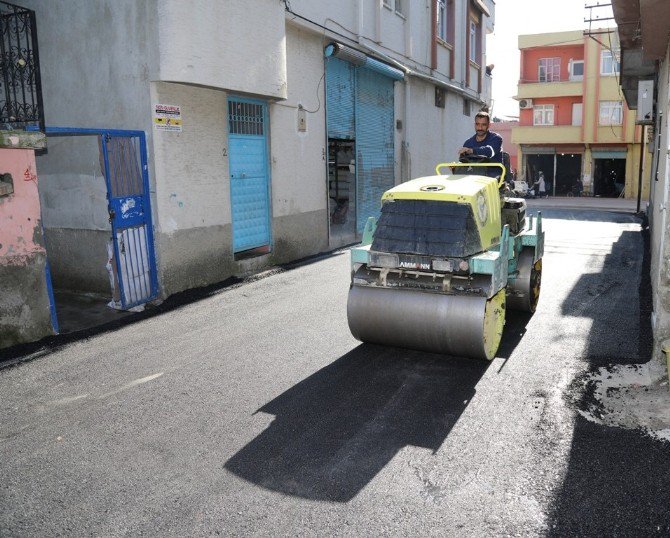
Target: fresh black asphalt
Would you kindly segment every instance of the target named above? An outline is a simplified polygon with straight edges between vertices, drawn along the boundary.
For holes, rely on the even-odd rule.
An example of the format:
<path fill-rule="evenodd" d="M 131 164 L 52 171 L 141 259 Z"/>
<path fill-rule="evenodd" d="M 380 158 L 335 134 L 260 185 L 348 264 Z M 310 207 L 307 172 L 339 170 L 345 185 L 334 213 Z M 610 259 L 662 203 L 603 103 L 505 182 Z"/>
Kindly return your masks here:
<path fill-rule="evenodd" d="M 670 445 L 639 431 L 592 424 L 579 413 L 592 398 L 585 374 L 600 367 L 647 362 L 651 353 L 649 258 L 643 221 L 635 215 L 611 212 L 549 209 L 544 213 L 547 236 L 541 300 L 535 316 L 510 313 L 498 357 L 489 363 L 363 344 L 352 339 L 347 326 L 348 252 L 337 252 L 255 278 L 185 294 L 131 321 L 4 352 L 0 380 L 0 536 L 160 535 L 539 536 L 645 536 L 670 534 Z"/>

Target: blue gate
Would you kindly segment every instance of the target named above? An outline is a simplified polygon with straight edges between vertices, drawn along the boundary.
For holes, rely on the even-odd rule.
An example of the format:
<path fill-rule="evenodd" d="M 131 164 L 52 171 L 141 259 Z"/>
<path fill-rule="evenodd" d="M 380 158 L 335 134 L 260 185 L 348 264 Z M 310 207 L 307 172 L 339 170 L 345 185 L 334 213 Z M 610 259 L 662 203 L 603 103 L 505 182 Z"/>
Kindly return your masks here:
<path fill-rule="evenodd" d="M 238 98 L 230 98 L 228 102 L 229 144 L 229 161 L 231 194 L 233 242 L 233 249 L 235 253 L 269 245 L 270 241 L 269 169 L 268 164 L 267 133 L 267 106 L 263 101 Z"/>
<path fill-rule="evenodd" d="M 99 136 L 107 189 L 108 209 L 112 231 L 114 281 L 118 284 L 121 307 L 127 309 L 147 302 L 158 296 L 158 284 L 151 212 L 146 137 L 144 131 L 61 127 L 46 127 L 45 132 L 48 136 Z M 36 131 L 38 127 L 28 127 L 27 130 Z"/>

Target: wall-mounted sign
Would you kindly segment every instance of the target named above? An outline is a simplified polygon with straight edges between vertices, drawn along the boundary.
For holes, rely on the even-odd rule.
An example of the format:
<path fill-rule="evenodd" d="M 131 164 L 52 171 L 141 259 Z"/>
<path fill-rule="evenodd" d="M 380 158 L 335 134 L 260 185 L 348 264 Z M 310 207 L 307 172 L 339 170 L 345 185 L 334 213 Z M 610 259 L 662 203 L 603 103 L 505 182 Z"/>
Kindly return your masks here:
<path fill-rule="evenodd" d="M 180 106 L 163 104 L 155 104 L 153 108 L 153 120 L 156 131 L 165 131 L 182 132 L 182 120 Z"/>

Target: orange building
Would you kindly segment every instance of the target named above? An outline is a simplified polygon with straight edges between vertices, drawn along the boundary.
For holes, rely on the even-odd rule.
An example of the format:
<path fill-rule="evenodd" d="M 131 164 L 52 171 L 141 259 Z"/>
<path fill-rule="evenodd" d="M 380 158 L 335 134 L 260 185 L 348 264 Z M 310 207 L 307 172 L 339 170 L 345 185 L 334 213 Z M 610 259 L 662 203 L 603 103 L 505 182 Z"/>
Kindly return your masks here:
<path fill-rule="evenodd" d="M 520 106 L 519 125 L 512 129 L 512 142 L 518 146 L 518 161 L 519 175 L 529 181 L 535 180 L 541 170 L 547 180 L 549 193 L 556 195 L 571 195 L 579 191 L 578 179 L 582 182 L 583 193 L 587 195 L 636 197 L 640 176 L 642 127 L 635 124 L 635 115 L 629 111 L 619 88 L 619 50 L 617 33 L 613 29 L 591 37 L 584 35 L 582 31 L 575 31 L 519 36 L 519 47 L 521 54 L 520 77 L 517 96 Z M 642 171 L 643 177 L 649 177 L 648 157 L 643 154 Z M 642 198 L 648 198 L 648 181 L 643 181 Z"/>

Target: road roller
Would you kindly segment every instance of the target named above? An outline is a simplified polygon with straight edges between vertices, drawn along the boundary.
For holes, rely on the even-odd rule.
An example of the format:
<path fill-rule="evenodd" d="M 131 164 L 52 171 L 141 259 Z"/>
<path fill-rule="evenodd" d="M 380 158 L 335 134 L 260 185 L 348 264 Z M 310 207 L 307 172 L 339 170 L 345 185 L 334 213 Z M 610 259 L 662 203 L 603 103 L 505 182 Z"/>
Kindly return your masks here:
<path fill-rule="evenodd" d="M 505 183 L 505 166 L 483 161 L 476 156 L 467 156 L 459 162 L 440 163 L 436 166 L 435 175 L 413 179 L 383 193 L 380 217 L 367 220 L 360 245 L 351 249 L 351 281 L 347 306 L 348 325 L 353 336 L 360 341 L 462 357 L 489 360 L 494 359 L 501 340 L 507 308 L 533 313 L 536 309 L 540 293 L 544 239 L 541 214 L 527 216 L 525 199 L 511 197 Z"/>

